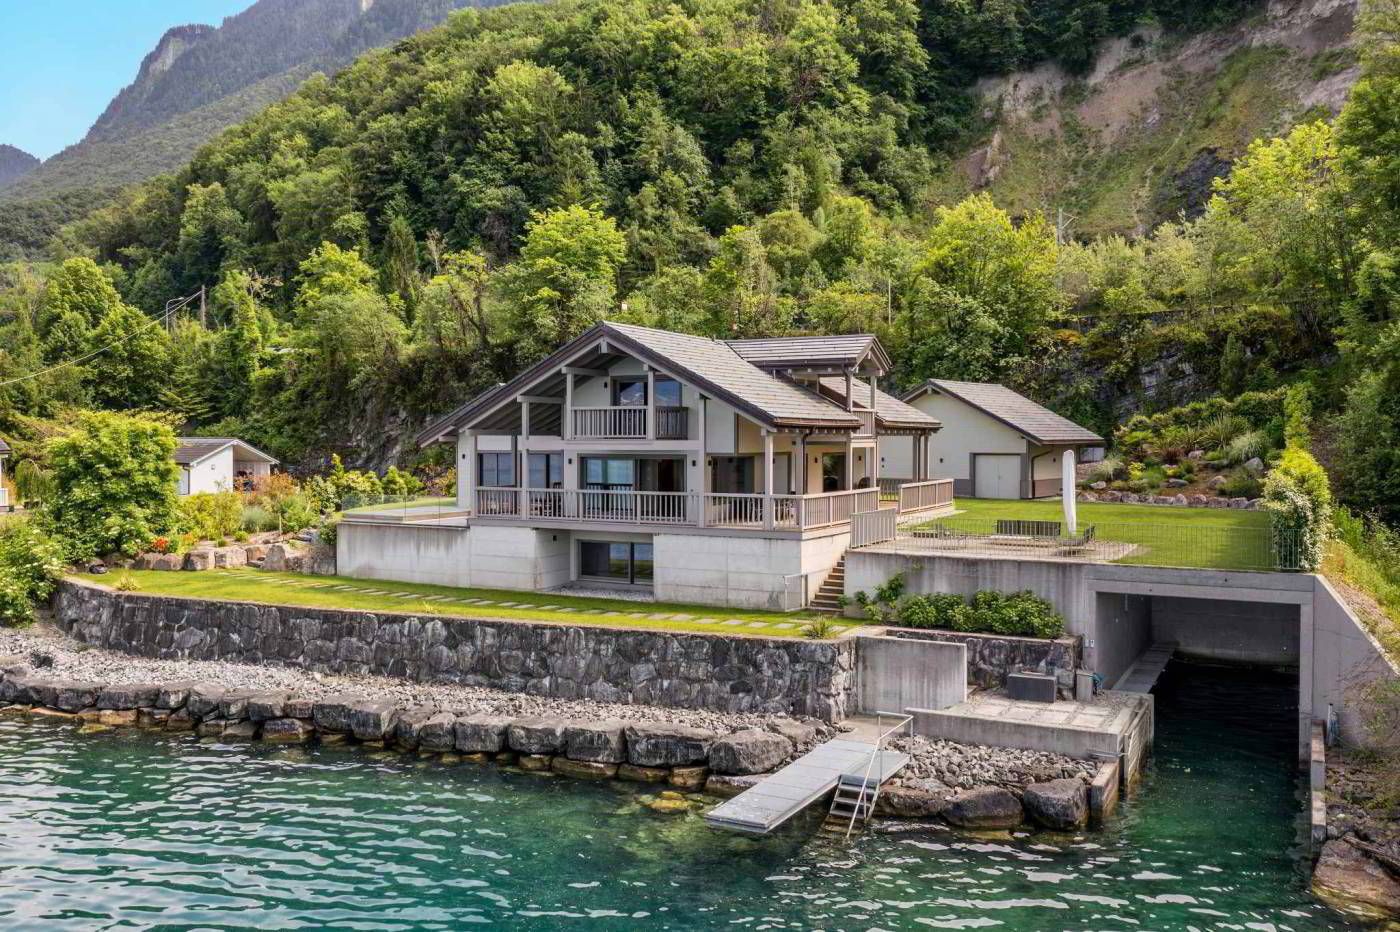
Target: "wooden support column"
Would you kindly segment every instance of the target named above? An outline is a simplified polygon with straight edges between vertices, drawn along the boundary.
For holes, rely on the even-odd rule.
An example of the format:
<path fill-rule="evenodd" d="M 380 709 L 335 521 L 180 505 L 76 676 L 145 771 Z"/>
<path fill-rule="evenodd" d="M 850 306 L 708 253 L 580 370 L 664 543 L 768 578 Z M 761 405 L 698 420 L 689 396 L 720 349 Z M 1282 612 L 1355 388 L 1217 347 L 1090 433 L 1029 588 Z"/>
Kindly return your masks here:
<path fill-rule="evenodd" d="M 647 420 L 646 429 L 646 439 L 655 440 L 657 435 L 656 422 L 655 381 L 655 371 L 649 364 L 646 368 L 647 381 L 646 386 L 646 416 Z"/>
<path fill-rule="evenodd" d="M 764 526 L 769 529 L 773 528 L 775 511 L 774 506 L 774 485 L 773 481 L 774 467 L 774 433 L 766 428 L 763 432 L 764 480 Z"/>
<path fill-rule="evenodd" d="M 571 441 L 573 437 L 573 399 L 574 377 L 573 373 L 565 371 L 564 375 L 565 381 L 565 401 L 563 413 L 562 436 L 567 441 Z"/>
<path fill-rule="evenodd" d="M 523 517 L 528 514 L 528 461 L 531 427 L 530 423 L 531 405 L 530 401 L 521 401 L 521 408 L 522 425 L 517 468 L 518 480 L 517 487 L 520 491 L 519 515 Z"/>
<path fill-rule="evenodd" d="M 852 434 L 847 434 L 845 442 L 845 490 L 851 490 L 854 488 L 854 447 Z"/>
<path fill-rule="evenodd" d="M 699 395 L 697 434 L 698 446 L 698 483 L 693 499 L 696 504 L 695 519 L 697 526 L 704 527 L 707 523 L 707 495 L 709 488 L 709 466 L 707 444 L 707 396 Z"/>
<path fill-rule="evenodd" d="M 845 393 L 846 409 L 848 412 L 854 410 L 853 384 L 853 375 L 850 368 L 845 368 Z"/>
<path fill-rule="evenodd" d="M 471 429 L 463 429 L 465 443 L 459 467 L 459 488 L 464 484 L 466 496 L 459 495 L 459 505 L 464 507 L 474 516 L 477 512 L 477 489 L 479 485 L 479 462 L 477 432 Z"/>

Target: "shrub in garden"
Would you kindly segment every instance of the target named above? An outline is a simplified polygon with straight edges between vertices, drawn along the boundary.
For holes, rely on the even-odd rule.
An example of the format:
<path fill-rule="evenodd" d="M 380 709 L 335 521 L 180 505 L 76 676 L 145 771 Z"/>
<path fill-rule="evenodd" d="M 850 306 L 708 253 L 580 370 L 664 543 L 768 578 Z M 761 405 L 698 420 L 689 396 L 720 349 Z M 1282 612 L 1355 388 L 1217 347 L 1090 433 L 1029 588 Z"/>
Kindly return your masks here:
<path fill-rule="evenodd" d="M 1204 423 L 1201 429 L 1202 445 L 1211 451 L 1224 451 L 1236 437 L 1246 433 L 1250 430 L 1250 423 L 1243 418 L 1235 415 L 1222 414 L 1214 417 Z"/>
<path fill-rule="evenodd" d="M 259 505 L 248 505 L 243 509 L 242 518 L 242 528 L 245 533 L 260 533 L 275 529 L 277 525 L 275 517 L 265 508 Z"/>
<path fill-rule="evenodd" d="M 1219 494 L 1228 497 L 1258 498 L 1261 494 L 1262 484 L 1259 478 L 1242 468 L 1236 468 L 1227 475 L 1224 483 L 1219 486 L 1217 490 Z"/>
<path fill-rule="evenodd" d="M 243 526 L 244 500 L 238 492 L 201 493 L 183 497 L 178 501 L 179 526 L 182 531 L 194 534 L 198 539 L 213 540 L 233 534 Z"/>
<path fill-rule="evenodd" d="M 1232 465 L 1244 463 L 1253 458 L 1264 458 L 1270 451 L 1270 442 L 1267 434 L 1261 430 L 1251 430 L 1237 436 L 1225 447 L 1225 460 Z"/>
<path fill-rule="evenodd" d="M 55 489 L 51 500 L 44 505 L 44 516 L 49 532 L 63 543 L 68 558 L 78 560 L 116 551 L 135 556 L 154 536 L 168 532 L 176 525 L 178 468 L 173 459 L 176 442 L 174 432 L 164 421 L 146 416 L 107 412 L 84 412 L 72 432 L 49 440 L 45 450 L 53 473 Z"/>
<path fill-rule="evenodd" d="M 1278 463 L 1264 482 L 1263 495 L 1265 506 L 1270 513 L 1276 556 L 1285 563 L 1297 562 L 1298 568 L 1313 572 L 1320 566 L 1332 516 L 1332 501 L 1329 481 L 1326 472 L 1311 454 L 1296 445 L 1284 451 Z"/>
<path fill-rule="evenodd" d="M 1028 591 L 1007 594 L 991 590 L 977 592 L 970 605 L 961 595 L 946 593 L 908 597 L 900 605 L 898 624 L 909 628 L 950 630 L 966 633 L 982 633 L 1049 638 L 1059 637 L 1064 632 L 1064 619 L 1048 602 Z"/>
<path fill-rule="evenodd" d="M 11 520 L 0 524 L 0 624 L 11 626 L 32 621 L 34 603 L 48 598 L 64 569 L 63 550 L 60 544 L 48 535 L 36 520 Z"/>

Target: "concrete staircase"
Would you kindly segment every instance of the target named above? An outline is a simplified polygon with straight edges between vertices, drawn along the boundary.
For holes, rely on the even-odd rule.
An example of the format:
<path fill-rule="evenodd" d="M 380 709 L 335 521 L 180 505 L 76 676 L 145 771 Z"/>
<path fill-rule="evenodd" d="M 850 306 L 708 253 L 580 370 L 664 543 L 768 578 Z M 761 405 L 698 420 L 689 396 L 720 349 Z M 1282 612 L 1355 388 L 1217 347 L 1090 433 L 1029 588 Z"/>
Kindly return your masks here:
<path fill-rule="evenodd" d="M 809 608 L 814 611 L 832 614 L 839 614 L 843 611 L 839 599 L 844 593 L 845 556 L 843 555 L 826 577 L 811 601 Z"/>

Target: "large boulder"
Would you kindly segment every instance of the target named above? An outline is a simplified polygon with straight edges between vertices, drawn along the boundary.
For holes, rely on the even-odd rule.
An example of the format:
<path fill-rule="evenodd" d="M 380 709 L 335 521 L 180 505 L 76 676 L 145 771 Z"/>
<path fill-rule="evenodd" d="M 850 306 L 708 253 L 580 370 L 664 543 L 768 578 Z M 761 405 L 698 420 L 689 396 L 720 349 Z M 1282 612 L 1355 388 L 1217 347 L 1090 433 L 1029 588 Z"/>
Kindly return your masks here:
<path fill-rule="evenodd" d="M 1382 921 L 1400 916 L 1400 882 L 1376 862 L 1342 838 L 1328 840 L 1323 846 L 1313 876 L 1313 891 L 1323 900 L 1339 910 L 1374 921 Z"/>
<path fill-rule="evenodd" d="M 716 738 L 714 734 L 703 729 L 667 723 L 650 723 L 627 726 L 625 730 L 629 762 L 635 766 L 650 767 L 675 767 L 707 762 L 710 747 Z"/>
<path fill-rule="evenodd" d="M 207 717 L 218 711 L 220 702 L 227 689 L 221 685 L 212 683 L 201 683 L 195 685 L 189 690 L 185 706 L 194 717 L 199 718 Z"/>
<path fill-rule="evenodd" d="M 283 692 L 277 691 L 257 694 L 249 698 L 246 705 L 246 714 L 251 721 L 260 722 L 286 717 L 285 707 L 287 695 Z"/>
<path fill-rule="evenodd" d="M 960 793 L 950 799 L 942 814 L 949 823 L 960 828 L 979 830 L 1009 829 L 1018 826 L 1023 820 L 1023 811 L 1020 801 L 1009 791 L 1002 787 L 977 787 Z"/>
<path fill-rule="evenodd" d="M 295 718 L 278 718 L 262 722 L 261 734 L 263 741 L 271 743 L 302 743 L 308 741 L 313 733 L 313 727 L 303 720 Z"/>
<path fill-rule="evenodd" d="M 819 730 L 816 725 L 791 719 L 779 719 L 768 722 L 767 729 L 788 739 L 797 751 L 805 751 L 815 744 L 820 734 Z"/>
<path fill-rule="evenodd" d="M 160 692 L 159 684 L 124 684 L 106 686 L 97 695 L 95 705 L 100 710 L 135 710 L 141 708 L 152 708 L 156 706 Z"/>
<path fill-rule="evenodd" d="M 793 744 L 783 735 L 754 728 L 737 732 L 719 739 L 712 744 L 709 751 L 709 765 L 711 770 L 723 774 L 739 775 L 763 773 L 772 770 L 784 762 L 792 754 Z"/>
<path fill-rule="evenodd" d="M 213 548 L 200 548 L 188 552 L 185 556 L 183 567 L 184 571 L 206 571 L 215 568 L 215 556 Z"/>
<path fill-rule="evenodd" d="M 194 684 L 186 682 L 184 683 L 168 683 L 163 685 L 158 694 L 156 702 L 156 709 L 174 710 L 183 708 L 188 700 Z"/>
<path fill-rule="evenodd" d="M 626 744 L 624 736 L 625 722 L 613 720 L 569 724 L 564 730 L 562 751 L 571 760 L 608 764 L 618 764 L 626 761 Z"/>
<path fill-rule="evenodd" d="M 512 722 L 508 730 L 508 741 L 511 749 L 522 753 L 540 755 L 551 755 L 563 749 L 565 722 L 546 718 L 535 717 L 519 719 Z"/>
<path fill-rule="evenodd" d="M 909 819 L 930 818 L 938 816 L 947 808 L 950 789 L 937 780 L 914 779 L 903 783 L 892 784 L 882 789 L 876 801 L 876 813 Z"/>
<path fill-rule="evenodd" d="M 363 741 L 382 741 L 393 732 L 395 722 L 398 715 L 398 709 L 394 700 L 382 699 L 362 700 L 353 704 L 350 710 L 350 721 L 351 731 L 356 738 Z"/>
<path fill-rule="evenodd" d="M 159 554 L 154 557 L 149 568 L 158 571 L 179 571 L 183 568 L 184 559 L 182 555 L 170 553 L 171 554 Z"/>
<path fill-rule="evenodd" d="M 1080 779 L 1064 778 L 1027 785 L 1023 791 L 1022 802 L 1025 812 L 1039 825 L 1045 828 L 1061 831 L 1074 831 L 1086 825 L 1088 820 L 1087 786 Z"/>
<path fill-rule="evenodd" d="M 400 746 L 410 750 L 419 747 L 422 727 L 437 713 L 437 707 L 429 705 L 421 705 L 404 710 L 398 717 L 395 724 L 394 733 L 395 742 Z"/>
<path fill-rule="evenodd" d="M 219 714 L 221 718 L 231 722 L 239 721 L 247 717 L 249 701 L 257 694 L 252 690 L 241 689 L 225 691 L 219 702 Z"/>
<path fill-rule="evenodd" d="M 277 543 L 268 547 L 262 568 L 269 571 L 280 572 L 300 572 L 303 567 L 304 556 L 302 552 L 289 544 Z"/>
<path fill-rule="evenodd" d="M 346 733 L 351 731 L 351 707 L 360 701 L 360 697 L 345 695 L 326 697 L 316 702 L 313 707 L 312 717 L 317 729 L 324 732 L 337 733 Z"/>
<path fill-rule="evenodd" d="M 481 713 L 457 718 L 454 727 L 454 742 L 457 749 L 465 753 L 497 753 L 506 747 L 506 733 L 512 721 L 506 717 Z"/>
<path fill-rule="evenodd" d="M 234 568 L 246 566 L 248 561 L 247 550 L 239 546 L 228 546 L 212 550 L 215 568 Z"/>
<path fill-rule="evenodd" d="M 419 729 L 418 737 L 419 741 L 418 746 L 421 750 L 432 752 L 446 752 L 455 748 L 455 725 L 458 718 L 453 712 L 438 712 L 430 717 Z"/>
<path fill-rule="evenodd" d="M 53 707 L 65 712 L 75 713 L 92 706 L 97 702 L 101 691 L 95 685 L 75 682 L 65 682 L 60 684 L 54 695 Z"/>

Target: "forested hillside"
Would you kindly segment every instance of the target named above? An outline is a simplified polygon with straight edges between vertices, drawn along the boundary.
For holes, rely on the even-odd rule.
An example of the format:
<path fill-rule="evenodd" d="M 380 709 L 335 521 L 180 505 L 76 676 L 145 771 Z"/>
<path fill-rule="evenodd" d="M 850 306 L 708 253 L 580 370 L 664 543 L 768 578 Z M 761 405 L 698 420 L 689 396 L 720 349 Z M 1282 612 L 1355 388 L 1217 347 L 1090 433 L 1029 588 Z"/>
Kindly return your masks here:
<path fill-rule="evenodd" d="M 39 163 L 38 159 L 26 152 L 13 146 L 5 144 L 0 144 L 0 189 L 15 182 L 36 167 Z"/>
<path fill-rule="evenodd" d="M 70 217 L 62 196 L 73 191 L 88 191 L 90 204 L 100 203 L 119 187 L 182 167 L 198 147 L 224 130 L 290 94 L 301 82 L 316 72 L 334 73 L 360 54 L 441 22 L 450 11 L 466 6 L 493 6 L 500 0 L 260 0 L 219 26 L 189 25 L 169 29 L 143 61 L 133 82 L 116 96 L 80 142 L 62 151 L 0 194 L 0 256 L 33 253 L 35 236 L 45 241 Z"/>
<path fill-rule="evenodd" d="M 1396 193 L 1400 75 L 1395 0 L 1374 3 L 1362 29 L 1361 77 L 1337 121 L 1314 120 L 1251 144 L 1199 210 L 1134 236 L 1073 237 L 1052 200 L 1012 202 L 997 189 L 947 192 L 958 144 L 979 134 L 977 79 L 1053 61 L 1068 74 L 1089 73 L 1102 40 L 1149 25 L 1184 42 L 1204 26 L 1248 22 L 1258 8 L 1135 3 L 948 6 L 869 0 L 692 0 L 686 3 L 560 1 L 454 14 L 445 25 L 366 56 L 332 80 L 319 78 L 206 147 L 177 175 L 152 181 L 66 231 L 54 247 L 63 264 L 9 267 L 0 297 L 0 383 L 106 348 L 100 358 L 0 387 L 0 428 L 21 450 L 81 406 L 170 409 L 202 432 L 242 435 L 293 464 L 321 463 L 334 450 L 355 464 L 413 463 L 412 430 L 606 316 L 713 335 L 877 331 L 892 349 L 900 385 L 931 376 L 1006 381 L 1107 432 L 1127 416 L 1201 398 L 1309 385 L 1318 429 L 1349 502 L 1394 516 L 1400 496 L 1400 197 Z M 171 298 L 210 287 L 208 328 L 185 316 L 168 331 L 148 325 Z"/>

